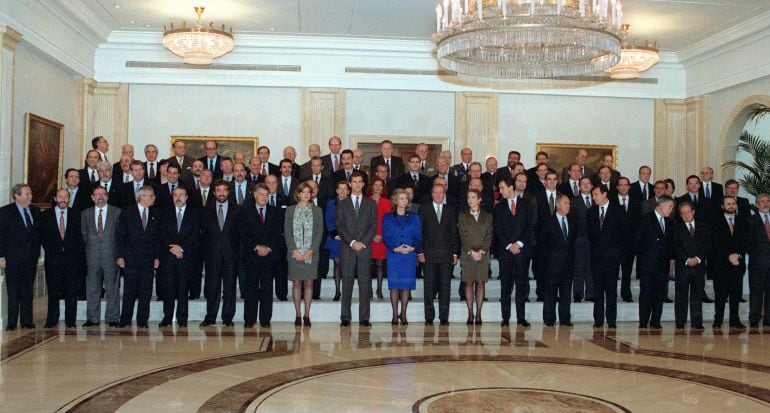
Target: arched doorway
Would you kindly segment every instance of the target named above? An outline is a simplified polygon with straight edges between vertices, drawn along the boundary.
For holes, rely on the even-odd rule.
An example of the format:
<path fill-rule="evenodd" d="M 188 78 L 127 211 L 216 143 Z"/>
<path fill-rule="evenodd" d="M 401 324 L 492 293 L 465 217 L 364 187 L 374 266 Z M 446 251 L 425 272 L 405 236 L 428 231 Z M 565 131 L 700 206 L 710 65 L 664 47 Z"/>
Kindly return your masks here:
<path fill-rule="evenodd" d="M 756 95 L 747 98 L 740 102 L 728 116 L 720 134 L 719 145 L 717 155 L 717 163 L 715 166 L 715 171 L 716 179 L 722 182 L 736 177 L 736 173 L 735 168 L 721 168 L 723 162 L 736 159 L 738 139 L 746 126 L 747 122 L 747 115 L 751 112 L 753 105 L 760 104 L 770 106 L 770 96 Z"/>

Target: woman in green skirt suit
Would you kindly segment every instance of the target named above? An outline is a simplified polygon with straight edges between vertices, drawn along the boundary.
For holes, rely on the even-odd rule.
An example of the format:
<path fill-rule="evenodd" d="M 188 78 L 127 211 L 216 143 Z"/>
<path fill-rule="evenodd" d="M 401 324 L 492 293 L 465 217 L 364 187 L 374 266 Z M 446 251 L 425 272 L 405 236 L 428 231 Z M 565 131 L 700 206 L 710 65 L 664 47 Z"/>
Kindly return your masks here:
<path fill-rule="evenodd" d="M 488 279 L 488 274 L 490 262 L 490 249 L 493 237 L 493 219 L 492 215 L 480 209 L 481 199 L 481 194 L 478 190 L 470 189 L 467 194 L 467 202 L 469 206 L 469 210 L 459 215 L 458 220 L 459 235 L 461 246 L 461 278 L 465 283 L 465 295 L 468 308 L 468 315 L 467 324 L 482 324 L 481 313 L 485 290 L 485 284 Z M 473 308 L 475 298 L 476 311 L 475 318 Z"/>

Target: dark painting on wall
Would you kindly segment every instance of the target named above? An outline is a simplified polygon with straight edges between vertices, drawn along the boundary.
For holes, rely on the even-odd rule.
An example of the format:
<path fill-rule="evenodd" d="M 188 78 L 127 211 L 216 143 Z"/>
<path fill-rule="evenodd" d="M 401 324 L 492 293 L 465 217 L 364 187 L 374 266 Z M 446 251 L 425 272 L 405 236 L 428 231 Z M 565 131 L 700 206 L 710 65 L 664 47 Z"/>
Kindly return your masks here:
<path fill-rule="evenodd" d="M 599 169 L 602 159 L 605 154 L 612 154 L 614 163 L 613 169 L 617 169 L 618 155 L 617 145 L 572 144 L 550 143 L 537 143 L 536 149 L 538 152 L 543 151 L 549 155 L 549 166 L 561 174 L 562 169 L 574 162 L 578 150 L 582 149 L 586 150 L 588 157 L 586 164 L 595 171 Z"/>
<path fill-rule="evenodd" d="M 24 169 L 24 181 L 30 185 L 33 195 L 32 204 L 46 209 L 52 205 L 54 195 L 62 180 L 62 170 L 64 135 L 64 125 L 27 112 L 26 117 L 26 131 Z"/>
<path fill-rule="evenodd" d="M 220 155 L 232 158 L 235 152 L 239 151 L 244 153 L 246 162 L 252 157 L 256 155 L 259 144 L 259 137 L 240 137 L 218 136 L 171 136 L 171 146 L 175 142 L 180 140 L 185 142 L 186 155 L 197 159 L 206 155 L 203 148 L 206 141 L 212 140 L 218 142 L 218 152 Z M 169 155 L 173 155 L 173 150 Z"/>

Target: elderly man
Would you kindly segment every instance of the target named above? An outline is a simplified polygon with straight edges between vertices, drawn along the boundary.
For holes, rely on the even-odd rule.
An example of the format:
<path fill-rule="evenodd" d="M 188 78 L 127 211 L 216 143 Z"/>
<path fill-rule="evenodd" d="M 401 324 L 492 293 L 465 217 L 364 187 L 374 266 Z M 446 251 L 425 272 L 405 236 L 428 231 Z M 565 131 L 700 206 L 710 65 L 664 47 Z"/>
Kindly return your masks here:
<path fill-rule="evenodd" d="M 310 144 L 308 148 L 308 161 L 301 165 L 300 170 L 300 176 L 302 179 L 306 178 L 312 174 L 311 167 L 311 162 L 312 158 L 321 156 L 321 152 L 320 145 L 316 144 Z M 322 163 L 323 166 L 323 160 Z"/>
<path fill-rule="evenodd" d="M 123 173 L 123 179 L 120 180 L 123 182 L 129 182 L 125 179 L 130 179 L 130 172 L 128 166 L 130 162 L 134 160 L 134 147 L 129 144 L 122 146 L 122 152 L 119 161 L 113 164 L 113 175 L 117 177 Z"/>
<path fill-rule="evenodd" d="M 758 328 L 762 313 L 765 313 L 761 320 L 764 327 L 770 327 L 770 196 L 766 194 L 761 194 L 756 197 L 757 214 L 750 218 L 748 225 L 751 241 L 748 251 L 750 257 L 749 266 L 750 309 L 749 320 L 751 328 Z"/>
<path fill-rule="evenodd" d="M 100 180 L 93 184 L 92 187 L 99 186 L 103 187 L 107 190 L 109 197 L 109 204 L 118 207 L 122 207 L 125 199 L 125 192 L 124 194 L 125 187 L 123 183 L 115 181 L 112 174 L 112 167 L 107 161 L 99 161 L 97 164 L 97 169 Z"/>
<path fill-rule="evenodd" d="M 430 163 L 427 158 L 430 154 L 430 148 L 427 144 L 423 143 L 418 143 L 415 149 L 415 153 L 420 157 L 420 172 L 429 177 L 434 177 L 437 173 L 435 166 Z"/>
<path fill-rule="evenodd" d="M 218 143 L 213 140 L 209 140 L 204 143 L 204 148 L 205 156 L 197 159 L 203 163 L 204 170 L 205 169 L 212 171 L 215 180 L 222 176 L 221 166 L 221 162 L 222 158 L 218 153 Z"/>
<path fill-rule="evenodd" d="M 579 149 L 575 157 L 574 164 L 578 164 L 579 168 L 577 180 L 581 178 L 586 176 L 591 177 L 593 176 L 593 171 L 590 167 L 586 166 L 586 164 L 588 157 L 588 152 L 584 149 Z M 563 167 L 561 176 L 562 178 L 561 182 L 566 183 L 570 178 L 570 171 L 571 165 Z"/>
<path fill-rule="evenodd" d="M 106 154 L 109 150 L 109 142 L 106 137 L 102 136 L 97 136 L 91 139 L 92 149 L 98 151 L 100 159 L 98 160 L 109 162 Z"/>
<path fill-rule="evenodd" d="M 170 165 L 176 165 L 180 170 L 180 175 L 184 177 L 184 176 L 188 175 L 189 171 L 193 166 L 194 158 L 186 155 L 186 146 L 185 142 L 181 140 L 177 140 L 172 144 L 172 148 L 173 154 L 168 160 Z"/>
<path fill-rule="evenodd" d="M 296 149 L 292 146 L 288 146 L 283 149 L 283 159 L 288 159 L 291 163 L 291 170 L 292 170 L 291 174 L 295 179 L 299 180 L 300 176 L 300 170 L 301 166 L 296 163 Z"/>
<path fill-rule="evenodd" d="M 379 165 L 384 164 L 388 166 L 390 175 L 389 176 L 391 180 L 404 174 L 404 163 L 402 158 L 393 155 L 393 145 L 392 141 L 386 139 L 381 142 L 380 147 L 380 151 L 381 155 L 376 156 L 371 159 L 370 166 L 370 170 L 376 171 L 376 167 Z"/>
<path fill-rule="evenodd" d="M 330 152 L 329 154 L 325 155 L 321 158 L 324 165 L 324 169 L 323 174 L 327 176 L 331 176 L 342 168 L 342 161 L 341 157 L 342 145 L 342 139 L 336 136 L 332 136 L 328 141 L 328 145 Z"/>
<path fill-rule="evenodd" d="M 367 174 L 367 176 L 370 175 L 370 167 L 363 164 L 363 151 L 360 149 L 354 149 L 353 152 L 353 169 L 356 170 L 361 171 Z"/>
<path fill-rule="evenodd" d="M 160 178 L 158 156 L 158 149 L 156 145 L 151 144 L 146 145 L 144 150 L 146 161 L 144 164 L 145 178 L 150 180 L 159 184 Z"/>
<path fill-rule="evenodd" d="M 473 154 L 470 148 L 466 147 L 461 150 L 461 162 L 451 167 L 462 184 L 462 182 L 467 182 L 468 178 L 468 174 L 471 162 L 473 162 Z"/>

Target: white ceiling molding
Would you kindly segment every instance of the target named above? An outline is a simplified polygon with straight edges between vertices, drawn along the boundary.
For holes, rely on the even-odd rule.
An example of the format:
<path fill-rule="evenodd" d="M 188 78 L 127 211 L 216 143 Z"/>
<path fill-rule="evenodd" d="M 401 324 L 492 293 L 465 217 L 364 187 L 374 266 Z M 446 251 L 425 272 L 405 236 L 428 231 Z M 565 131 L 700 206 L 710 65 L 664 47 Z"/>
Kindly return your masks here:
<path fill-rule="evenodd" d="M 697 59 L 708 59 L 721 48 L 728 47 L 735 42 L 745 38 L 760 35 L 770 29 L 770 12 L 766 12 L 751 18 L 740 24 L 727 29 L 713 36 L 701 40 L 677 52 L 680 63 L 688 64 Z"/>

